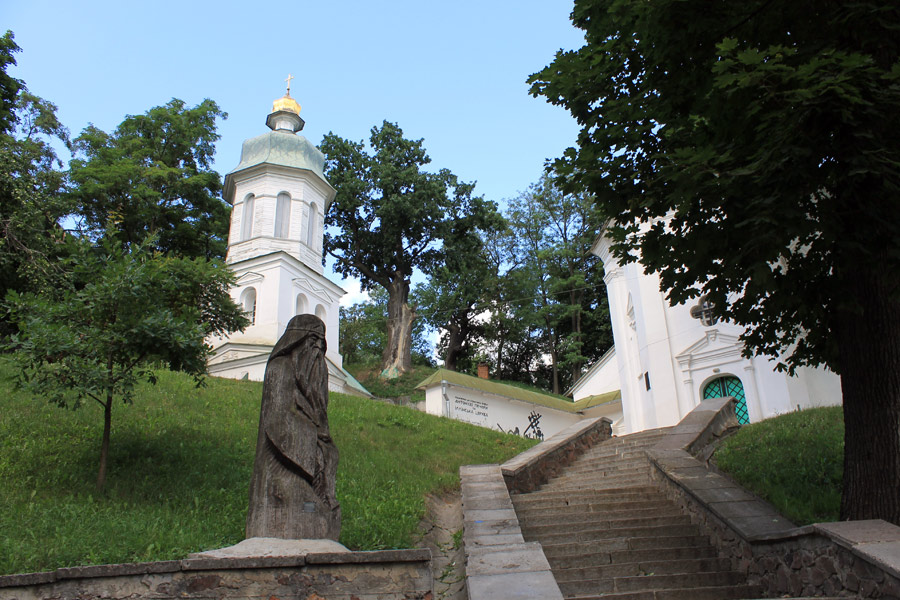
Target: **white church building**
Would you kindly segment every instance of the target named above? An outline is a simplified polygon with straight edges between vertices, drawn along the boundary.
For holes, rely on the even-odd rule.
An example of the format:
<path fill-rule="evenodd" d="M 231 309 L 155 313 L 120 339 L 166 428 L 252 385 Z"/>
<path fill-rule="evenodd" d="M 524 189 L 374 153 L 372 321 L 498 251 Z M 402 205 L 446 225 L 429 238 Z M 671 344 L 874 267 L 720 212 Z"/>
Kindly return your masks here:
<path fill-rule="evenodd" d="M 775 370 L 776 362 L 765 356 L 744 357 L 739 337 L 744 329 L 732 323 L 715 320 L 703 298 L 693 305 L 670 305 L 661 291 L 658 274 L 645 272 L 639 263 L 620 264 L 610 251 L 611 244 L 602 230 L 591 251 L 602 260 L 615 346 L 588 370 L 568 391 L 575 401 L 619 390 L 621 405 L 611 417 L 615 434 L 623 434 L 676 424 L 704 399 L 731 395 L 737 399 L 737 418 L 742 423 L 753 422 L 795 410 L 841 403 L 840 378 L 824 368 L 799 368 L 794 377 Z"/>
<path fill-rule="evenodd" d="M 298 314 L 314 314 L 325 322 L 330 391 L 370 395 L 342 366 L 342 358 L 338 351 L 339 300 L 346 292 L 323 275 L 323 239 L 324 215 L 336 192 L 324 177 L 324 155 L 309 141 L 298 133 L 304 126 L 299 104 L 292 98 L 289 91 L 275 103 L 265 123 L 272 131 L 244 141 L 240 162 L 224 179 L 224 199 L 233 206 L 225 264 L 236 274 L 236 285 L 231 291 L 232 298 L 241 305 L 250 321 L 249 327 L 228 337 L 208 339 L 214 350 L 207 367 L 212 376 L 263 381 L 268 356 L 292 317 Z"/>

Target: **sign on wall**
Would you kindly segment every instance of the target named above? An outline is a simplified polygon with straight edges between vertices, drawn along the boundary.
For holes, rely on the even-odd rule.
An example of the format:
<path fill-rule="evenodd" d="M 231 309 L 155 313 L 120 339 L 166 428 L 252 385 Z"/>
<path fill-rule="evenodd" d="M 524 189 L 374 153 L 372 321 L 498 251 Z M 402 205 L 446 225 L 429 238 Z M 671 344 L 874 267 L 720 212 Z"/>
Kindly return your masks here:
<path fill-rule="evenodd" d="M 490 427 L 489 420 L 489 405 L 485 402 L 468 398 L 453 393 L 451 401 L 451 414 L 455 419 L 480 426 Z"/>

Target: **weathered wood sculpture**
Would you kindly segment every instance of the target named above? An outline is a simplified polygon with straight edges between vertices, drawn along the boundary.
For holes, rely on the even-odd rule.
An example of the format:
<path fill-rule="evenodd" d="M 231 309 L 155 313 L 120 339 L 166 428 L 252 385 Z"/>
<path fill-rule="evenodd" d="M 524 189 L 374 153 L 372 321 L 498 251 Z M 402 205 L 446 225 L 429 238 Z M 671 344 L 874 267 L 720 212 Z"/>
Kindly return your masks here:
<path fill-rule="evenodd" d="M 247 537 L 270 537 L 288 539 L 338 539 L 340 531 L 340 507 L 335 495 L 335 483 L 338 460 L 338 451 L 330 435 L 327 417 L 328 373 L 325 358 L 325 324 L 314 315 L 299 315 L 291 319 L 284 334 L 276 344 L 267 362 L 261 407 L 258 440 L 250 491 L 250 500 L 246 532 Z"/>

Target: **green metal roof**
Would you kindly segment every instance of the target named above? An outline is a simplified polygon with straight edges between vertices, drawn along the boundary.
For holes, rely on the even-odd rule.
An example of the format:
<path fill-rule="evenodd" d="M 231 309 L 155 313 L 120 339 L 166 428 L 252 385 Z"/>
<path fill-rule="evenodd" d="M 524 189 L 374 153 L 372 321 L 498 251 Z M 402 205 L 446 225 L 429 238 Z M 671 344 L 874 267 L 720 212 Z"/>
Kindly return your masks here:
<path fill-rule="evenodd" d="M 416 386 L 416 389 L 425 389 L 434 385 L 438 385 L 445 381 L 451 384 L 550 408 L 571 413 L 576 413 L 600 404 L 613 401 L 620 397 L 619 391 L 588 397 L 575 402 L 497 382 L 467 375 L 444 369 L 440 369 Z"/>
<path fill-rule="evenodd" d="M 323 153 L 313 144 L 303 136 L 287 131 L 273 131 L 245 140 L 243 144 L 240 163 L 229 174 L 234 173 L 261 164 L 270 164 L 310 170 L 324 180 L 324 168 L 325 158 Z"/>

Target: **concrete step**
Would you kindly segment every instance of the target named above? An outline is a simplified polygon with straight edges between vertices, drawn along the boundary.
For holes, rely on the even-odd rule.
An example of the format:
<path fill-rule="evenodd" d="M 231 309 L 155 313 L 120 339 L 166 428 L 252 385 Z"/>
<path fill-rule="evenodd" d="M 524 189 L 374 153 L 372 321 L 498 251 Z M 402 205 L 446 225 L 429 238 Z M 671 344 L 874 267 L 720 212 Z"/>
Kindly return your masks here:
<path fill-rule="evenodd" d="M 663 525 L 643 527 L 637 526 L 610 529 L 591 529 L 572 532 L 546 533 L 537 538 L 543 546 L 569 542 L 590 543 L 608 540 L 661 537 L 689 537 L 699 535 L 699 527 L 688 522 L 684 524 Z"/>
<path fill-rule="evenodd" d="M 646 448 L 634 447 L 619 447 L 617 448 L 597 448 L 588 450 L 578 457 L 576 462 L 580 461 L 597 460 L 609 462 L 619 461 L 632 462 L 647 462 Z"/>
<path fill-rule="evenodd" d="M 524 535 L 537 537 L 543 540 L 543 536 L 548 535 L 607 529 L 612 530 L 624 528 L 665 526 L 690 524 L 690 518 L 674 509 L 669 509 L 667 514 L 652 513 L 634 517 L 632 513 L 626 512 L 619 513 L 613 518 L 604 516 L 587 519 L 574 519 L 567 521 L 559 521 L 548 523 L 544 520 L 538 519 L 526 522 L 520 521 L 520 526 Z"/>
<path fill-rule="evenodd" d="M 609 501 L 629 501 L 653 499 L 662 502 L 668 502 L 666 495 L 658 488 L 651 484 L 646 486 L 639 486 L 628 488 L 596 489 L 552 489 L 554 488 L 536 491 L 526 495 L 512 495 L 511 499 L 514 506 L 524 507 L 543 505 L 554 502 L 561 506 L 568 504 Z"/>
<path fill-rule="evenodd" d="M 563 490 L 548 489 L 546 490 L 538 490 L 525 494 L 516 494 L 510 495 L 514 505 L 519 504 L 526 505 L 531 502 L 548 499 L 558 499 L 561 501 L 572 499 L 585 499 L 597 497 L 609 497 L 623 494 L 622 489 L 613 489 L 607 490 L 603 489 L 591 490 Z M 644 496 L 651 495 L 657 495 L 665 497 L 659 488 L 655 485 L 651 484 L 646 486 L 638 486 L 628 490 L 629 494 Z"/>
<path fill-rule="evenodd" d="M 678 574 L 719 571 L 727 571 L 732 568 L 729 559 L 719 558 L 656 560 L 641 562 L 613 564 L 590 567 L 553 569 L 554 576 L 559 583 L 571 581 L 605 579 L 620 577 L 630 577 L 651 575 Z"/>
<path fill-rule="evenodd" d="M 641 473 L 617 474 L 589 473 L 575 474 L 558 477 L 541 486 L 541 490 L 547 489 L 592 486 L 602 489 L 610 487 L 618 488 L 632 486 L 647 485 L 651 482 L 649 471 Z"/>
<path fill-rule="evenodd" d="M 618 520 L 674 517 L 678 517 L 684 514 L 677 506 L 662 503 L 657 507 L 638 509 L 630 509 L 606 511 L 598 513 L 561 514 L 563 515 L 541 513 L 518 519 L 522 527 L 558 526 L 566 526 L 571 524 L 578 526 L 588 526 L 592 523 Z"/>
<path fill-rule="evenodd" d="M 610 554 L 616 552 L 636 550 L 645 550 L 668 551 L 672 549 L 709 546 L 708 536 L 698 535 L 662 536 L 656 535 L 652 537 L 635 537 L 627 538 L 619 537 L 594 541 L 541 542 L 545 555 L 548 559 L 579 554 L 588 554 L 601 553 Z M 526 541 L 541 541 L 539 540 L 526 538 Z"/>
<path fill-rule="evenodd" d="M 611 499 L 599 498 L 595 500 L 581 501 L 573 501 L 566 504 L 547 502 L 539 502 L 526 505 L 514 505 L 516 513 L 520 520 L 534 517 L 550 511 L 556 514 L 575 515 L 586 515 L 590 513 L 602 513 L 634 509 L 636 510 L 643 509 L 662 508 L 672 505 L 664 500 L 656 498 L 642 498 L 634 496 L 623 499 Z"/>
<path fill-rule="evenodd" d="M 587 568 L 612 564 L 628 564 L 657 561 L 662 557 L 668 560 L 699 559 L 710 559 L 717 558 L 717 550 L 712 546 L 708 544 L 701 546 L 695 546 L 675 547 L 658 549 L 622 550 L 608 552 L 588 553 L 590 554 L 580 553 L 570 555 L 560 554 L 548 559 L 554 573 L 559 569 Z"/>
<path fill-rule="evenodd" d="M 762 592 L 761 586 L 749 585 L 736 585 L 734 586 L 717 586 L 698 588 L 683 588 L 667 590 L 654 590 L 601 594 L 589 594 L 565 595 L 566 600 L 729 600 L 759 598 Z"/>
<path fill-rule="evenodd" d="M 652 479 L 647 475 L 642 477 L 637 477 L 626 479 L 620 479 L 608 478 L 604 480 L 587 478 L 580 480 L 576 480 L 552 481 L 540 487 L 540 491 L 590 490 L 611 489 L 622 490 L 626 488 L 644 487 L 651 485 Z"/>
<path fill-rule="evenodd" d="M 574 463 L 565 470 L 564 476 L 581 475 L 588 474 L 608 476 L 615 475 L 626 475 L 645 474 L 650 472 L 650 466 L 648 462 L 638 463 L 631 465 L 618 465 L 613 461 L 592 460 L 579 463 Z"/>
<path fill-rule="evenodd" d="M 590 594 L 606 594 L 618 592 L 632 592 L 656 590 L 695 589 L 701 589 L 707 587 L 730 587 L 742 585 L 746 585 L 746 575 L 732 571 L 713 571 L 684 574 L 652 575 L 616 577 L 605 579 L 559 582 L 560 589 L 565 597 L 569 597 Z"/>

